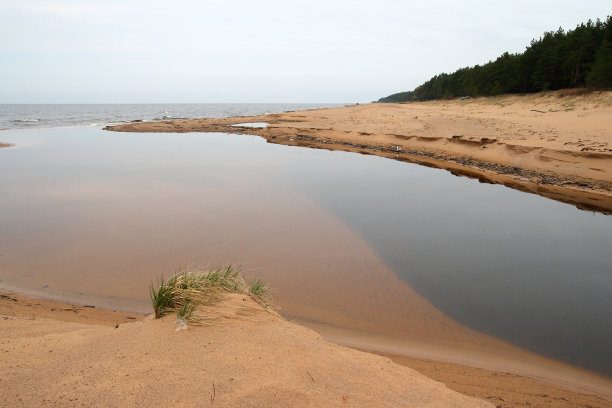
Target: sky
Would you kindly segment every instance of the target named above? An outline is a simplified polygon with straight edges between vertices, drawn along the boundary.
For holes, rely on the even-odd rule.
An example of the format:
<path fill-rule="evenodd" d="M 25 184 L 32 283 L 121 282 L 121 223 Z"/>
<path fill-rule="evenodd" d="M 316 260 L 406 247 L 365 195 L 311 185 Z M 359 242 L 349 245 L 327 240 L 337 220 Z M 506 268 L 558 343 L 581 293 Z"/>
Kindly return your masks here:
<path fill-rule="evenodd" d="M 488 62 L 505 52 L 522 52 L 532 39 L 540 37 L 545 31 L 568 30 L 589 19 L 605 19 L 612 11 L 609 0 L 559 0 L 469 1 L 315 0 L 201 1 L 113 0 L 0 0 L 0 103 L 273 103 L 336 103 L 368 102 L 393 93 L 410 90 L 437 74 Z"/>

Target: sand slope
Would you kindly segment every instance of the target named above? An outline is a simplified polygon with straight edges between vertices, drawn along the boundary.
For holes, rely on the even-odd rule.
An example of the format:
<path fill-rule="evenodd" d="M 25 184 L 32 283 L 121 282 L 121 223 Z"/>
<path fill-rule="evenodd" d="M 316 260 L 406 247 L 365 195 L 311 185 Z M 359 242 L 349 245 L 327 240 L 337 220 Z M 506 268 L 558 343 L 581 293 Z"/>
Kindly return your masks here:
<path fill-rule="evenodd" d="M 264 311 L 253 301 L 240 295 L 232 295 L 220 304 L 207 310 L 206 315 L 210 317 L 206 326 L 191 326 L 176 332 L 172 317 L 156 320 L 149 318 L 113 327 L 6 315 L 0 320 L 0 368 L 2 372 L 0 406 L 160 406 L 189 407 L 198 406 L 241 407 L 292 406 L 300 407 L 362 406 L 459 407 L 491 407 L 489 403 L 462 395 L 406 367 L 392 363 L 389 359 L 327 343 L 315 332 L 283 320 Z"/>

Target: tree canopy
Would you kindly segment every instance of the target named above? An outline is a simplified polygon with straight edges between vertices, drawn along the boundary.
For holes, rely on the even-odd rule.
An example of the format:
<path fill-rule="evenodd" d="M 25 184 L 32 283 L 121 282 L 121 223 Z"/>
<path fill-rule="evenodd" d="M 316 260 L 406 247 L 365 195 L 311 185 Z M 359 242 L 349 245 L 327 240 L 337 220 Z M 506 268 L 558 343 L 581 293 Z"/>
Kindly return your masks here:
<path fill-rule="evenodd" d="M 567 32 L 560 28 L 555 32 L 546 32 L 537 40 L 532 40 L 523 53 L 511 54 L 506 52 L 496 59 L 485 64 L 462 68 L 450 74 L 443 73 L 435 76 L 412 91 L 402 92 L 382 98 L 377 102 L 392 102 L 417 101 L 468 96 L 490 96 L 508 93 L 529 93 L 567 88 L 586 87 L 597 89 L 612 89 L 612 19 L 609 15 L 603 22 L 598 19 L 594 22 L 590 20 Z"/>

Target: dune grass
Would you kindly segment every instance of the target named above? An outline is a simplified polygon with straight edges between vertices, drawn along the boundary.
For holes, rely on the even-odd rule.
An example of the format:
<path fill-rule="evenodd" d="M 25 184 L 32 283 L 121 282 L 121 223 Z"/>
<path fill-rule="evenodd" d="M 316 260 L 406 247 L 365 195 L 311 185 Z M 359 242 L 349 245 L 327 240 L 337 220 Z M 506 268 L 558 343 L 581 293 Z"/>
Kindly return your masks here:
<path fill-rule="evenodd" d="M 252 283 L 249 288 L 249 293 L 253 296 L 265 296 L 269 289 L 265 286 L 265 284 L 261 279 L 257 278 L 252 282 Z"/>
<path fill-rule="evenodd" d="M 224 294 L 233 293 L 248 295 L 269 311 L 273 311 L 274 307 L 270 300 L 269 289 L 261 279 L 257 278 L 249 285 L 234 267 L 228 266 L 201 270 L 186 268 L 175 274 L 166 280 L 162 276 L 155 286 L 153 282 L 149 286 L 152 305 L 157 319 L 169 313 L 176 313 L 177 317 L 187 320 L 196 320 L 200 317 L 197 313 L 198 306 L 214 304 L 220 300 Z"/>

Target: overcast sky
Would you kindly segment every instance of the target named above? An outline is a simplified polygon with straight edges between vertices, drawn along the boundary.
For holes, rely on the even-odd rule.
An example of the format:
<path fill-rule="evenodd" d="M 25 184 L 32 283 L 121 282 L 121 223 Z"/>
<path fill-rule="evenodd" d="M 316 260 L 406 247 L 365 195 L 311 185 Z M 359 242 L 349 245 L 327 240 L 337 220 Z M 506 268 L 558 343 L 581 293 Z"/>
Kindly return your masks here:
<path fill-rule="evenodd" d="M 369 0 L 228 1 L 86 0 L 0 0 L 0 103 L 107 103 L 186 102 L 367 102 L 393 93 L 412 89 L 436 74 L 486 62 L 505 52 L 522 52 L 532 39 L 561 26 L 566 30 L 590 19 L 603 18 L 612 13 L 611 0 L 555 1 L 520 0 L 508 1 L 457 1 L 437 0 L 413 1 Z"/>

